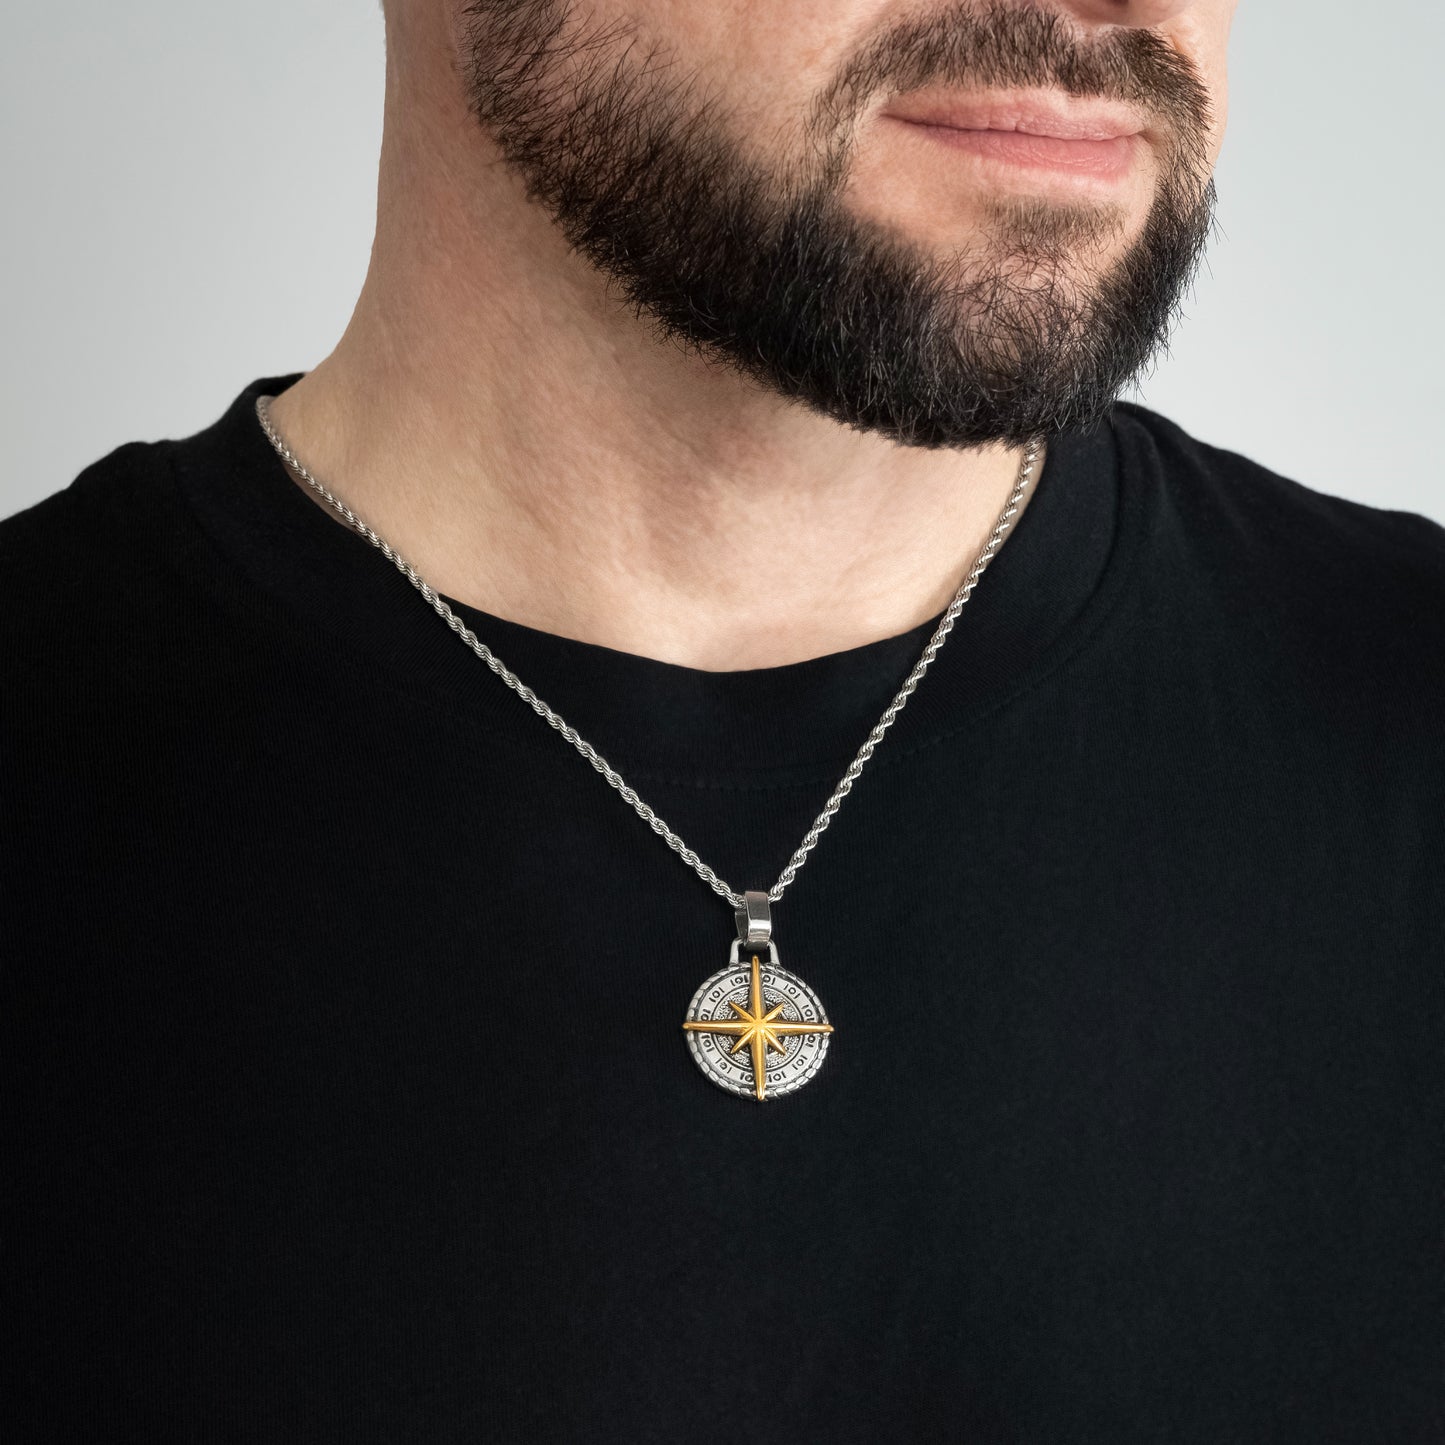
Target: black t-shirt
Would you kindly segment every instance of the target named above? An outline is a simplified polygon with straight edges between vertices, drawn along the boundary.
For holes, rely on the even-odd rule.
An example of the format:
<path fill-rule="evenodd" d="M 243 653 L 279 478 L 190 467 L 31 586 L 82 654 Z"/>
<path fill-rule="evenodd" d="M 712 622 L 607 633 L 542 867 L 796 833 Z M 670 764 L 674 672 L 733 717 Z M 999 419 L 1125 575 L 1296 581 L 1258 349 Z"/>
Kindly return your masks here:
<path fill-rule="evenodd" d="M 816 988 L 836 1029 L 820 1074 L 792 1096 L 758 1104 L 715 1089 L 691 1062 L 680 1022 L 699 982 L 725 965 L 734 917 L 589 765 L 469 652 L 380 554 L 317 507 L 284 472 L 252 412 L 287 376 L 258 379 L 196 437 L 122 447 L 0 530 L 6 1196 L 8 1439 L 58 1441 L 786 1441 L 1161 1445 L 1165 1442 L 1439 1442 L 1445 1434 L 1445 1081 L 1441 1032 L 1445 943 L 1445 532 L 1426 520 L 1321 496 L 1124 404 L 1095 432 L 1054 437 L 1036 494 L 926 677 L 773 915 L 782 962 Z M 933 626 L 794 665 L 719 675 L 564 639 L 458 606 L 459 613 L 735 888 L 769 887 L 927 640 Z M 761 589 L 790 562 L 786 532 L 737 562 L 738 585 Z"/>

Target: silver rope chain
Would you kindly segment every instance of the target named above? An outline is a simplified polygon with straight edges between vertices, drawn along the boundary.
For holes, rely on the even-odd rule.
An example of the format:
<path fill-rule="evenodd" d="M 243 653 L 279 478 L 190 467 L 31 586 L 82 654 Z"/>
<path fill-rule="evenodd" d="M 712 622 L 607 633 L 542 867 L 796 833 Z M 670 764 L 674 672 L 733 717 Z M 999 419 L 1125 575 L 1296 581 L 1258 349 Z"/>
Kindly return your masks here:
<path fill-rule="evenodd" d="M 270 443 L 290 467 L 325 504 L 388 559 L 401 572 L 456 635 L 541 718 L 562 735 L 631 806 L 642 820 L 717 894 L 738 910 L 745 906 L 744 895 L 730 887 L 697 855 L 578 732 L 506 667 L 454 612 L 443 597 L 395 550 L 302 464 L 278 433 L 269 416 L 270 396 L 259 396 L 255 413 Z M 780 876 L 766 894 L 770 902 L 777 902 L 800 870 L 866 764 L 936 656 L 1010 527 L 1035 468 L 1039 446 L 1035 441 L 1026 448 L 1013 491 L 992 532 L 909 675 L 868 736 Z"/>

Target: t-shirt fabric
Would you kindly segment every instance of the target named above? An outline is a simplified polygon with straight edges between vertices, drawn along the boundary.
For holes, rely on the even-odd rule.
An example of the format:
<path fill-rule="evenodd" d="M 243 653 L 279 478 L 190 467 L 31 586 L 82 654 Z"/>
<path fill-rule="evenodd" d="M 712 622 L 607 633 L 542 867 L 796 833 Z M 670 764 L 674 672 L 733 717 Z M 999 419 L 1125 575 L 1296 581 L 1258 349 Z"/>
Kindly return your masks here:
<path fill-rule="evenodd" d="M 564 740 L 469 652 L 384 557 L 316 505 L 287 473 L 253 414 L 297 374 L 254 380 L 214 424 L 188 439 L 124 445 L 0 530 L 3 1089 L 7 1129 L 8 1441 L 769 1441 L 1044 1445 L 1421 1444 L 1445 1439 L 1445 1069 L 1441 1058 L 1445 905 L 1445 532 L 1428 520 L 1323 496 L 1122 403 L 1098 428 L 1053 436 L 1035 494 L 924 679 L 773 914 L 781 961 L 816 989 L 835 1028 L 821 1072 L 796 1094 L 758 1104 L 712 1086 L 692 1062 L 680 1024 L 697 984 L 726 964 L 734 915 Z M 709 673 L 552 635 L 452 603 L 485 644 L 584 735 L 733 888 L 771 886 L 935 626 L 787 666 Z M 784 528 L 736 559 L 736 586 L 763 590 L 790 562 Z"/>

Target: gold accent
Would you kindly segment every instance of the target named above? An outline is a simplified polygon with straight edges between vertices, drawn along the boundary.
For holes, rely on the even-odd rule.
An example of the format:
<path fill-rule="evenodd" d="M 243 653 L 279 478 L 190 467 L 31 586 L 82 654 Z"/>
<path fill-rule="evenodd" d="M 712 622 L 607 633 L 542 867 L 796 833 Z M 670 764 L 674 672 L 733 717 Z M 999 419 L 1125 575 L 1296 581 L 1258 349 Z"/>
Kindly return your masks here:
<path fill-rule="evenodd" d="M 735 1054 L 745 1045 L 749 1045 L 754 1070 L 756 1099 L 762 1101 L 766 1096 L 766 1056 L 769 1048 L 786 1054 L 786 1047 L 780 1040 L 787 1036 L 834 1032 L 831 1024 L 795 1023 L 778 1019 L 786 1003 L 778 1003 L 765 1013 L 759 959 L 754 952 L 751 963 L 750 1009 L 730 1000 L 729 1005 L 739 1017 L 735 1020 L 713 1021 L 684 1021 L 685 1030 L 736 1036 L 736 1041 L 729 1052 Z"/>

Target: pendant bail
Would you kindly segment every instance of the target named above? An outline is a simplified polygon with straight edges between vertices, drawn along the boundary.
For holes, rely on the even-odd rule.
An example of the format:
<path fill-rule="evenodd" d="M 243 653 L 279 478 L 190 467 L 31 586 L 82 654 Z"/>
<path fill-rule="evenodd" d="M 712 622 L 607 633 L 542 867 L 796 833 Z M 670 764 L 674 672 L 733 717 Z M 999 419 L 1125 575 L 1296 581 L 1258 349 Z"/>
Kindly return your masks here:
<path fill-rule="evenodd" d="M 743 906 L 735 910 L 739 942 L 755 945 L 771 944 L 771 934 L 770 900 L 767 893 L 759 891 L 745 891 Z"/>

